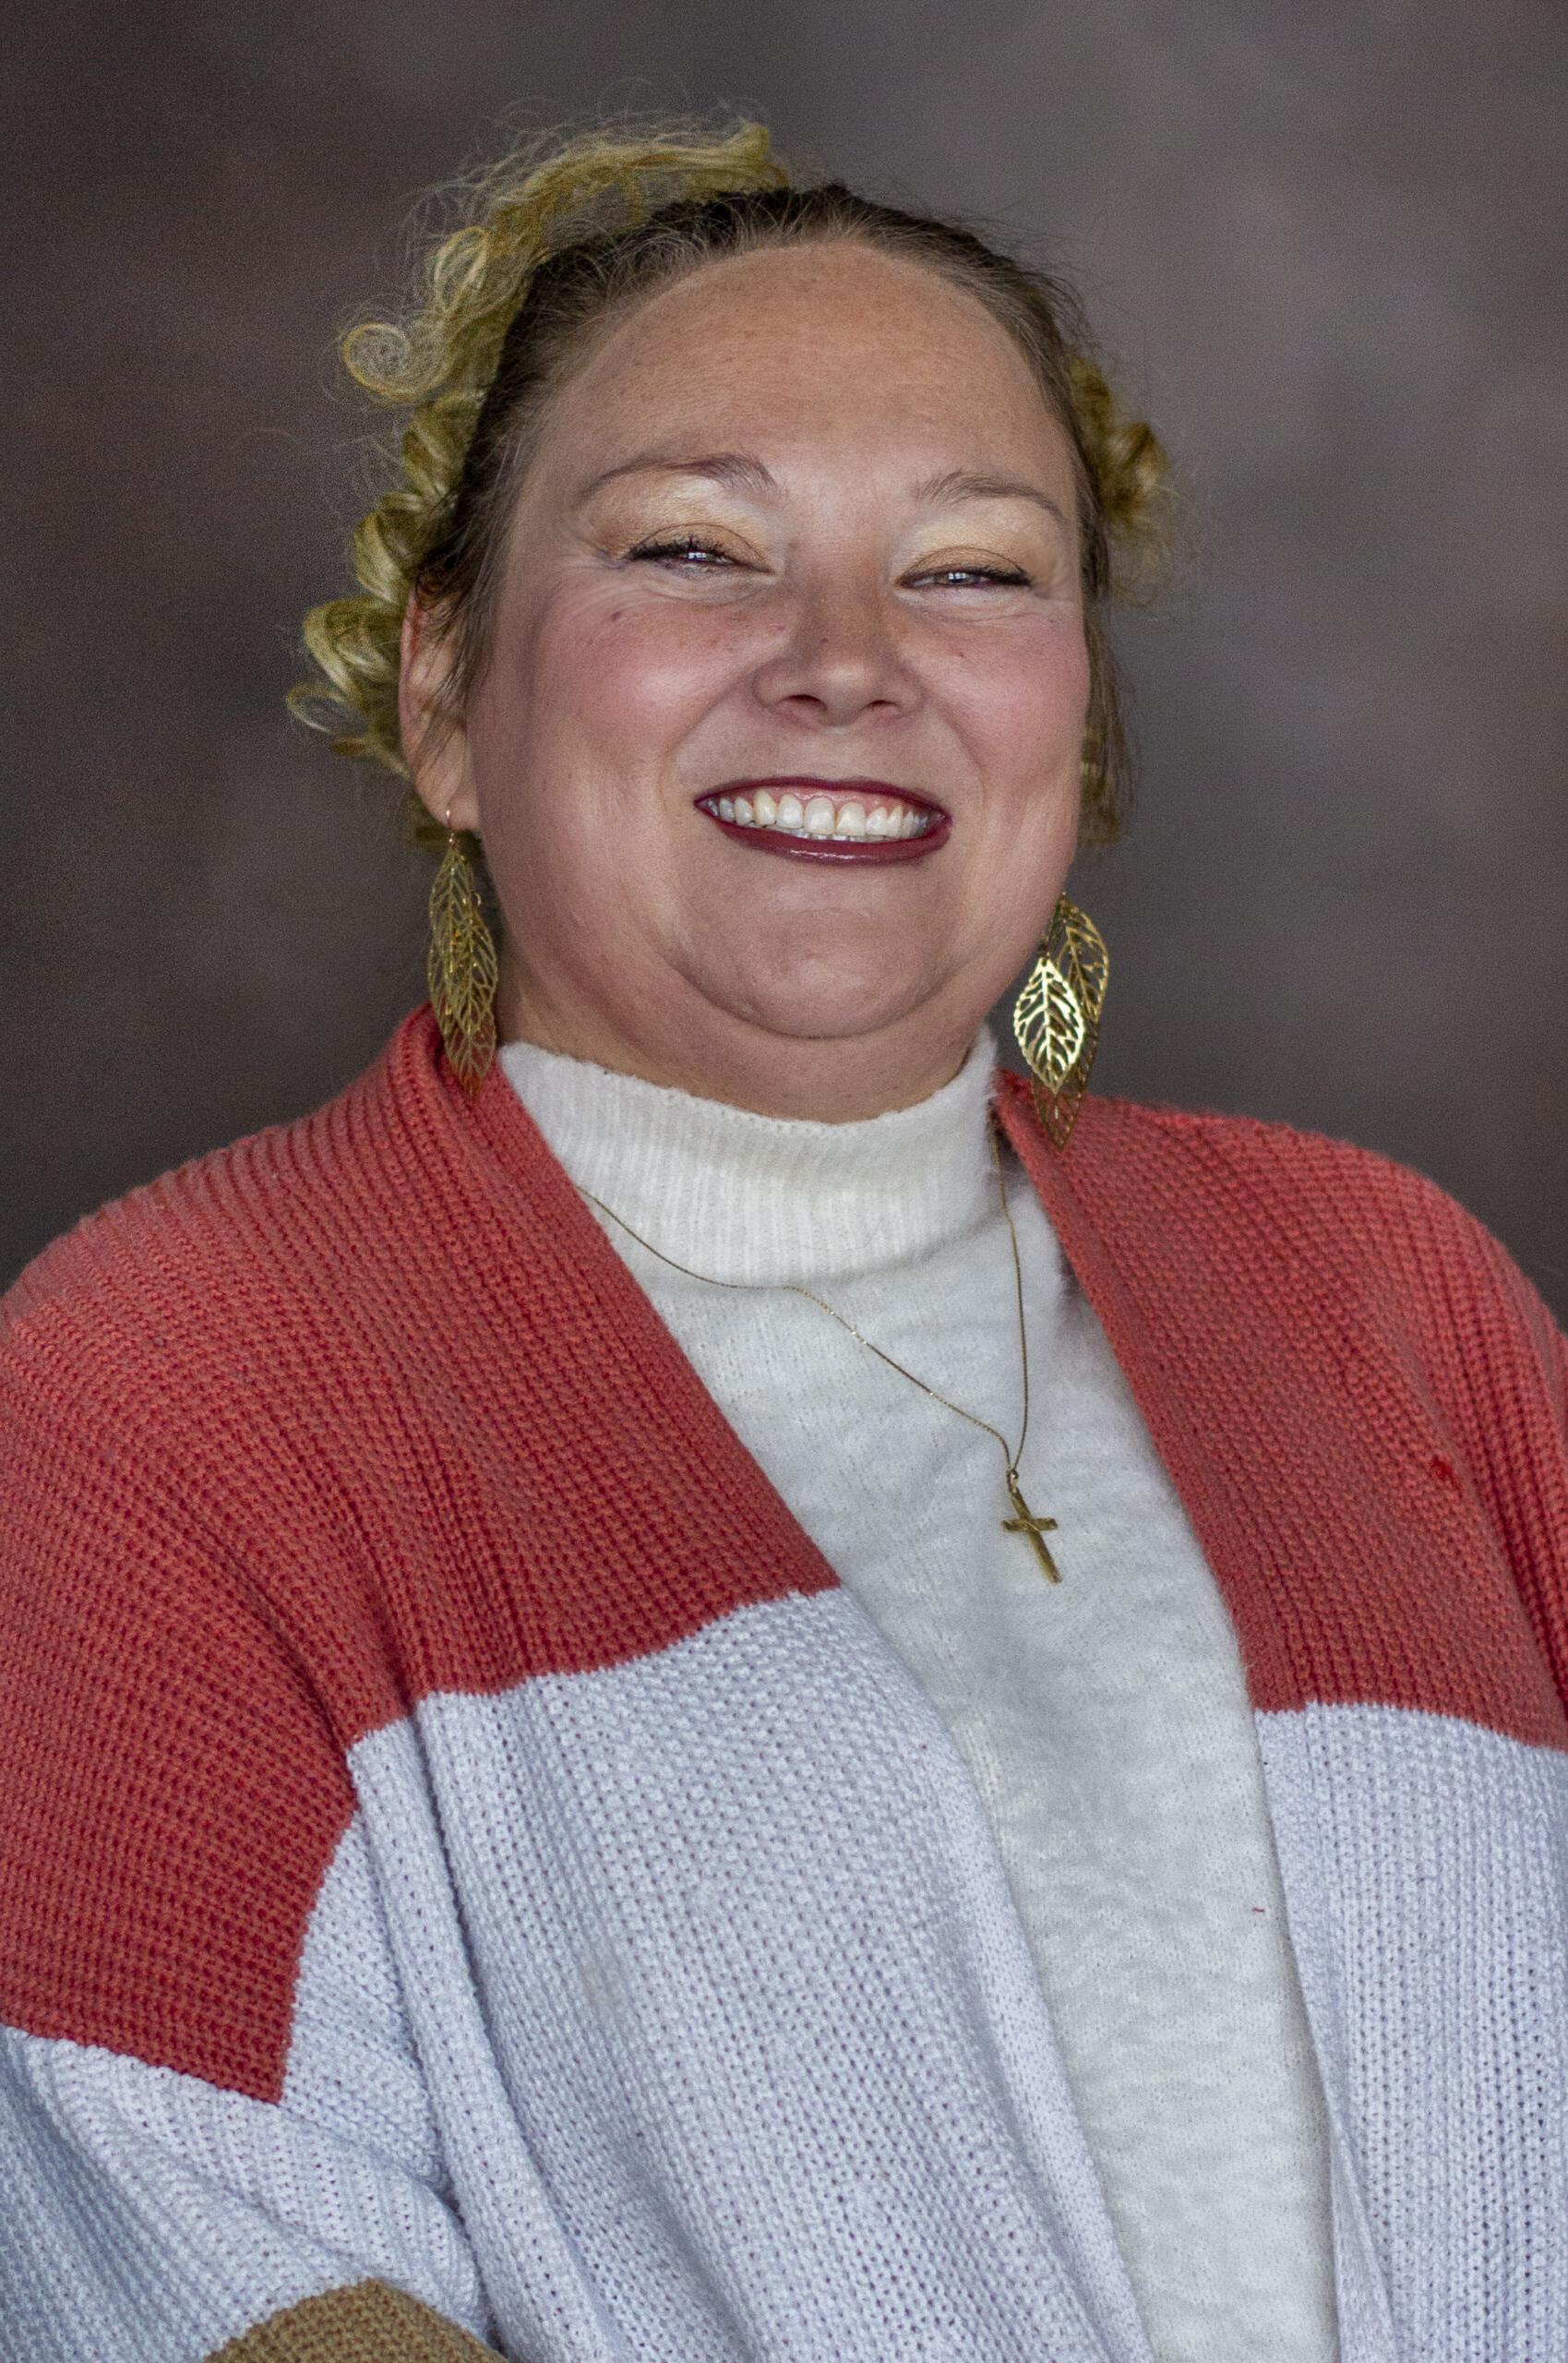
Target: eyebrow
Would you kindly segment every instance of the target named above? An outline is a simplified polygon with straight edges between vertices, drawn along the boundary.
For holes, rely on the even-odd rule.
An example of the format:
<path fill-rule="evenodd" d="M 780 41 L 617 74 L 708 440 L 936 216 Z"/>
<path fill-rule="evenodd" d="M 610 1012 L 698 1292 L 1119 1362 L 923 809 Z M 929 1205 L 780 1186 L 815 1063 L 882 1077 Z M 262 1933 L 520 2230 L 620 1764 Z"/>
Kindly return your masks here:
<path fill-rule="evenodd" d="M 577 498 L 580 506 L 607 484 L 629 474 L 645 473 L 702 476 L 718 483 L 765 493 L 777 493 L 782 487 L 762 462 L 750 455 L 728 452 L 687 457 L 653 451 L 641 453 L 601 473 L 588 483 Z"/>
<path fill-rule="evenodd" d="M 681 456 L 651 450 L 635 456 L 594 476 L 577 498 L 581 506 L 610 482 L 636 473 L 700 477 L 739 489 L 775 496 L 782 488 L 769 469 L 753 455 L 732 452 Z M 1059 503 L 1028 480 L 955 468 L 922 480 L 911 487 L 916 500 L 925 506 L 966 499 L 1023 498 L 1045 510 L 1066 529 L 1070 522 Z"/>
<path fill-rule="evenodd" d="M 933 505 L 956 499 L 1023 498 L 1044 509 L 1066 528 L 1069 522 L 1059 503 L 1028 480 L 963 470 L 952 470 L 922 481 L 913 488 L 916 500 Z"/>

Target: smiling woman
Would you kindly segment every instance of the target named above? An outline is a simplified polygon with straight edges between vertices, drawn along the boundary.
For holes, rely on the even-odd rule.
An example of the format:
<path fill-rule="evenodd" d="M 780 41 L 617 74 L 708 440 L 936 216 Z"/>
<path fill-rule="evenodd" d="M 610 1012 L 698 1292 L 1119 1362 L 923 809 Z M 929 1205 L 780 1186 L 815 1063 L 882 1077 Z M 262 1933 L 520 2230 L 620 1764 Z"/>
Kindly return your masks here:
<path fill-rule="evenodd" d="M 1077 845 L 1117 833 L 1127 755 L 1104 612 L 1156 575 L 1167 499 L 1158 440 L 1118 405 L 1068 291 L 958 225 L 786 174 L 760 127 L 597 132 L 503 159 L 431 257 L 407 323 L 352 331 L 350 366 L 401 419 L 392 479 L 355 535 L 359 592 L 314 610 L 305 631 L 346 751 L 396 772 L 417 834 L 437 846 L 429 1000 L 327 1107 L 163 1175 L 55 1241 L 6 1299 L 0 1341 L 0 1756 L 11 1770 L 0 1882 L 0 2138 L 12 2237 L 0 2251 L 0 2363 L 1526 2363 L 1568 2351 L 1568 1351 L 1527 1281 L 1462 1209 L 1409 1170 L 1287 1128 L 1086 1096 L 1108 958 L 1064 885 Z M 1033 1080 L 1002 1070 L 986 1014 L 1034 954 L 1013 1021 Z"/>
<path fill-rule="evenodd" d="M 768 1113 L 848 1119 L 923 1099 L 957 1072 L 982 1014 L 1022 965 L 1061 887 L 1077 833 L 1089 678 L 1071 448 L 1015 344 L 976 299 L 901 256 L 798 232 L 788 244 L 720 257 L 621 307 L 553 390 L 496 556 L 485 656 L 456 718 L 439 707 L 449 647 L 438 587 L 412 586 L 401 732 L 415 786 L 427 807 L 482 837 L 506 928 L 498 1012 L 502 1034 Z M 718 800 L 783 776 L 771 823 L 723 818 Z M 724 459 L 631 459 L 652 421 Z M 853 816 L 882 834 L 877 892 L 863 880 L 874 848 L 820 856 Z M 903 858 L 885 871 L 892 826 Z"/>

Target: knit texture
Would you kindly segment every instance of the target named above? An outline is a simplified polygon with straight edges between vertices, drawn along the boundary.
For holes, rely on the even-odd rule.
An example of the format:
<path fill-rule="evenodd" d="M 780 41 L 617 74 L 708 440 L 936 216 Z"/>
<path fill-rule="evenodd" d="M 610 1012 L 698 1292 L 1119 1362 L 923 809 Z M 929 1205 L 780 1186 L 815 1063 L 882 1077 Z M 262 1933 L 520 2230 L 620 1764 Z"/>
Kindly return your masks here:
<path fill-rule="evenodd" d="M 366 1074 L 317 1113 L 195 1161 L 86 1219 L 30 1267 L 6 1298 L 0 1366 L 0 1736 L 11 1788 L 0 1841 L 1 2356 L 35 2358 L 321 2353 L 322 2299 L 377 2283 L 499 2354 L 537 2363 L 736 2363 L 736 2357 L 1147 2358 L 1149 2351 L 990 1825 L 952 1734 L 732 1429 L 498 1074 L 467 1104 L 421 1009 Z M 1329 2129 L 1336 2301 L 1346 2357 L 1532 2358 L 1568 2352 L 1568 1349 L 1499 1244 L 1427 1181 L 1364 1153 L 1284 1128 L 1090 1098 L 1064 1158 L 1043 1144 L 1022 1085 L 998 1078 L 1002 1118 L 1196 1532 L 1236 1628 Z M 382 2357 L 431 2353 L 424 2320 L 391 2304 Z"/>
<path fill-rule="evenodd" d="M 958 1076 L 916 1105 L 856 1123 L 776 1120 L 516 1042 L 502 1050 L 503 1068 L 570 1176 L 668 1253 L 731 1286 L 675 1272 L 604 1212 L 603 1227 L 748 1448 L 940 1713 L 970 1769 L 1008 1875 L 1144 2327 L 1160 2363 L 1329 2363 L 1335 2353 L 1327 2143 L 1316 2069 L 1285 1925 L 1254 1724 L 1229 1616 L 1092 1311 L 1065 1266 L 1041 1205 L 1010 1148 L 1000 1150 L 1006 1216 L 986 1122 L 997 1045 L 983 1028 Z M 1047 1585 L 1025 1539 L 1009 1532 L 1002 1445 L 892 1371 L 818 1304 L 778 1283 L 803 1283 L 939 1391 L 1016 1442 L 1023 1423 L 1019 1319 L 1009 1217 L 1018 1236 L 1031 1375 L 1022 1475 L 1026 1498 L 1059 1520 L 1051 1541 L 1064 1581 Z"/>

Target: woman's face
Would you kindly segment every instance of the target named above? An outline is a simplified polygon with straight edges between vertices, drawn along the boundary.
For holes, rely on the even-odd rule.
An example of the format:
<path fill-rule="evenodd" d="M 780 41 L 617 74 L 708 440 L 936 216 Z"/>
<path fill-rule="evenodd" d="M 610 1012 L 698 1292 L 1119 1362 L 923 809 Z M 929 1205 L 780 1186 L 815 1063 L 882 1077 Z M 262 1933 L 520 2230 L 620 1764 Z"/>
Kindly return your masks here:
<path fill-rule="evenodd" d="M 559 390 L 515 502 L 484 671 L 459 729 L 413 768 L 425 804 L 482 836 L 508 928 L 497 1014 L 500 1033 L 772 1113 L 845 1119 L 914 1102 L 947 1081 L 1045 927 L 1074 852 L 1088 678 L 1070 449 L 1015 346 L 980 305 L 923 267 L 846 243 L 771 250 L 707 265 L 620 319 Z M 412 745 L 441 657 L 413 618 L 405 636 L 404 740 Z"/>

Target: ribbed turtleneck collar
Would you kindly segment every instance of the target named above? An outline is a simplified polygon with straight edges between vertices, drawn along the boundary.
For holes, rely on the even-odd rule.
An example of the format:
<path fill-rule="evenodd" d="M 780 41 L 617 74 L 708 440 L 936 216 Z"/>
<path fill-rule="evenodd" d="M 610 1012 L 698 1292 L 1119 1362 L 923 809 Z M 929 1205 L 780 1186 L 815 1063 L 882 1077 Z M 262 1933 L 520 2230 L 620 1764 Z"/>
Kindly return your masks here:
<path fill-rule="evenodd" d="M 957 1239 L 996 1212 L 999 1195 L 985 1121 L 997 1046 L 983 1025 L 958 1074 L 923 1102 L 871 1119 L 838 1123 L 766 1116 L 516 1041 L 501 1046 L 498 1062 L 566 1171 L 655 1246 L 710 1278 L 765 1284 L 848 1277 L 916 1257 Z M 1009 1186 L 1024 1188 L 1012 1167 Z"/>

